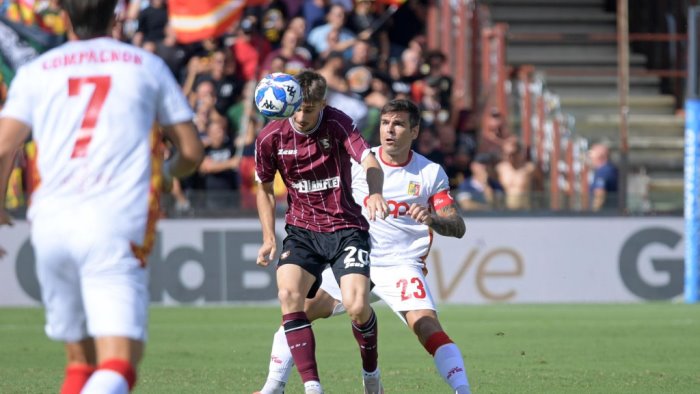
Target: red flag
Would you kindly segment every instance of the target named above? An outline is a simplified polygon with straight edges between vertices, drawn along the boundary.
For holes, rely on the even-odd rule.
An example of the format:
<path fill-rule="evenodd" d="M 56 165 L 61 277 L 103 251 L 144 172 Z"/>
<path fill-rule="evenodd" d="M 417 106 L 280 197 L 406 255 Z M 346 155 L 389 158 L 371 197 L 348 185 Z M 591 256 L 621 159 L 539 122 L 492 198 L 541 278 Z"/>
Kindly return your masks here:
<path fill-rule="evenodd" d="M 237 22 L 246 6 L 265 4 L 268 0 L 170 0 L 168 3 L 169 21 L 176 33 L 177 40 L 182 43 L 189 43 L 219 36 Z"/>

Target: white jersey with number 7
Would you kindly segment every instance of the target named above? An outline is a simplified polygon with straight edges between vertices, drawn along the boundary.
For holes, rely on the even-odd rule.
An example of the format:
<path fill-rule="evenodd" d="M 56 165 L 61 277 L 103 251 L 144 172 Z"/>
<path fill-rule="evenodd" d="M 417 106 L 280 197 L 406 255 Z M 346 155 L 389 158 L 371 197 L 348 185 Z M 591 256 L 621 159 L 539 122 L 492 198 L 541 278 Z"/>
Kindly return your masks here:
<path fill-rule="evenodd" d="M 16 119 L 30 126 L 37 146 L 37 166 L 40 182 L 32 196 L 29 218 L 80 209 L 81 215 L 95 214 L 113 230 L 123 234 L 132 234 L 145 226 L 148 214 L 155 139 L 152 129 L 154 122 L 166 126 L 191 120 L 192 113 L 178 85 L 161 59 L 136 47 L 106 37 L 89 40 L 69 42 L 44 54 L 20 68 L 10 87 L 7 104 L 1 115 Z"/>

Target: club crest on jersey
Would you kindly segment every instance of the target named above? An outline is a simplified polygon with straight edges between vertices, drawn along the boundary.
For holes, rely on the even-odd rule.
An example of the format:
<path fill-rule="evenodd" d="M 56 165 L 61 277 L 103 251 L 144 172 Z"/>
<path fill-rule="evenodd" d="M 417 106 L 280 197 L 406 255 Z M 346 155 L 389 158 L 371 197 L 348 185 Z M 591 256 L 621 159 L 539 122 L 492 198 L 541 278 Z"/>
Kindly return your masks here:
<path fill-rule="evenodd" d="M 408 192 L 407 190 L 408 195 L 413 196 L 419 196 L 421 187 L 420 183 L 410 181 L 408 187 Z"/>
<path fill-rule="evenodd" d="M 330 141 L 328 137 L 323 137 L 318 140 L 319 144 L 324 151 L 326 151 L 330 150 L 331 146 Z"/>

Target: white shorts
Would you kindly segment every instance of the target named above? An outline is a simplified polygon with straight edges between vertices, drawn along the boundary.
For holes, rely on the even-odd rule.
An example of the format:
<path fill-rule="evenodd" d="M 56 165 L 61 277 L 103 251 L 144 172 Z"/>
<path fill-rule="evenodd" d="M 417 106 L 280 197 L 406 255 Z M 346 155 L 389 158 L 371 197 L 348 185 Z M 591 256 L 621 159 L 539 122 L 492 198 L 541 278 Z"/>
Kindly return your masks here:
<path fill-rule="evenodd" d="M 395 313 L 405 321 L 401 312 L 416 310 L 432 310 L 437 311 L 433 298 L 426 281 L 421 268 L 415 265 L 398 265 L 396 266 L 371 266 L 370 271 L 371 280 L 374 285 L 370 302 L 374 302 L 380 299 L 387 303 Z M 327 268 L 322 274 L 323 281 L 320 288 L 338 301 L 342 299 L 340 289 L 331 269 Z M 345 312 L 341 304 L 334 310 L 333 315 Z"/>
<path fill-rule="evenodd" d="M 45 331 L 49 338 L 67 342 L 76 342 L 87 337 L 120 336 L 142 341 L 146 339 L 149 297 L 148 288 L 148 271 L 133 254 L 130 241 L 125 237 L 99 234 L 95 231 L 80 229 L 79 223 L 66 223 L 55 219 L 50 221 L 34 220 L 32 224 L 32 241 L 36 257 L 36 266 L 46 317 Z"/>

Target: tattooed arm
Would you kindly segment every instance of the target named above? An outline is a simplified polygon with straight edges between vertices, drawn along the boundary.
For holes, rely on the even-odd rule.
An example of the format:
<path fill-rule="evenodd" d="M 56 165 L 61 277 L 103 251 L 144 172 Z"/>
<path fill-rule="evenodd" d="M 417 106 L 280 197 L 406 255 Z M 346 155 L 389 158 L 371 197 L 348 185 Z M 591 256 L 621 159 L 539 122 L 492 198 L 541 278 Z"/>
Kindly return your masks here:
<path fill-rule="evenodd" d="M 435 212 L 431 212 L 428 208 L 417 204 L 412 204 L 407 213 L 415 220 L 428 226 L 440 235 L 461 238 L 465 235 L 466 227 L 464 221 L 460 214 L 454 201 L 447 205 L 442 207 Z"/>

